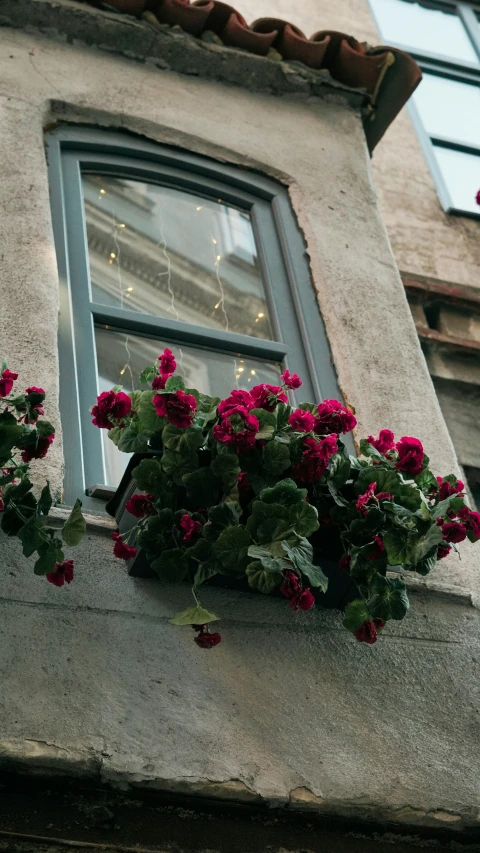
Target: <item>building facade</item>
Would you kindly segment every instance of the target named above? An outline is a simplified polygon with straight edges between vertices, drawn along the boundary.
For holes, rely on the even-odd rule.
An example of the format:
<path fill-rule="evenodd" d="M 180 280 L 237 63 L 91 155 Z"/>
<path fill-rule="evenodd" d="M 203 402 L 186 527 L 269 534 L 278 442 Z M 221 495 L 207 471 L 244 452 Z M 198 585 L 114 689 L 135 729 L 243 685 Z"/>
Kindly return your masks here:
<path fill-rule="evenodd" d="M 219 381 L 247 388 L 249 376 L 275 377 L 284 359 L 326 397 L 339 393 L 357 412 L 359 435 L 377 434 L 382 427 L 420 437 L 436 472 L 461 474 L 461 465 L 476 469 L 475 456 L 463 456 L 463 411 L 476 378 L 464 365 L 474 344 L 458 351 L 457 315 L 468 316 L 473 341 L 478 221 L 443 213 L 411 121 L 405 111 L 386 129 L 415 84 L 415 69 L 401 52 L 379 50 L 370 94 L 352 83 L 353 59 L 342 60 L 331 75 L 263 48 L 262 56 L 234 40 L 266 41 L 267 24 L 253 38 L 235 15 L 227 44 L 196 20 L 135 17 L 75 0 L 0 0 L 0 148 L 3 167 L 0 226 L 2 351 L 25 384 L 41 382 L 47 391 L 48 417 L 61 428 L 38 473 L 47 476 L 58 499 L 50 521 L 59 525 L 73 496 L 83 489 L 89 529 L 78 551 L 75 583 L 58 590 L 33 575 L 17 541 L 2 535 L 0 565 L 0 769 L 8 790 L 0 810 L 9 849 L 73 842 L 116 847 L 198 849 L 323 848 L 321 841 L 354 853 L 366 845 L 350 833 L 369 834 L 369 845 L 397 844 L 402 850 L 417 834 L 433 843 L 473 843 L 479 828 L 478 559 L 466 542 L 461 560 L 444 559 L 426 580 L 412 575 L 408 582 L 412 605 L 408 619 L 388 629 L 374 648 L 358 645 L 341 629 L 342 614 L 317 608 L 297 623 L 283 601 L 210 587 L 204 595 L 206 607 L 221 605 L 229 635 L 216 656 L 200 654 L 191 637 L 167 624 L 184 591 L 151 579 L 131 578 L 112 556 L 113 523 L 101 507 L 121 472 L 117 458 L 89 440 L 88 395 L 129 379 L 156 349 L 172 342 L 187 375 L 206 386 Z M 345 54 L 365 57 L 342 33 L 373 43 L 379 40 L 367 1 L 336 4 L 306 0 L 300 8 L 265 0 L 261 15 L 287 19 L 309 34 L 321 30 L 341 35 Z M 224 816 L 216 838 L 207 828 L 228 804 L 251 809 L 251 826 Z M 169 825 L 168 802 L 187 803 L 191 830 Z M 258 4 L 241 0 L 237 9 L 248 21 L 259 17 Z M 163 5 L 166 16 L 184 5 L 171 0 Z M 214 4 L 200 3 L 196 8 L 209 15 Z M 427 344 L 428 369 L 417 333 Z"/>

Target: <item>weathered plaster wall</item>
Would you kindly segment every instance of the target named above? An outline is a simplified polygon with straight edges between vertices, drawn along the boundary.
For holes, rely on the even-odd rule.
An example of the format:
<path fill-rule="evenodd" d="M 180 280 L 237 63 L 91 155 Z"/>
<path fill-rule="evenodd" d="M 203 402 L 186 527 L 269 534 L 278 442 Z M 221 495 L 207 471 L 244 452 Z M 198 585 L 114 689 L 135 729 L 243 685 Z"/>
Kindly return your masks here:
<path fill-rule="evenodd" d="M 435 187 L 406 107 L 388 130 L 373 156 L 373 170 L 381 209 L 398 266 L 404 272 L 429 276 L 466 286 L 480 287 L 480 222 L 472 219 L 450 216 L 444 213 L 437 196 Z M 263 0 L 260 11 L 257 0 L 238 0 L 235 5 L 249 21 L 261 16 L 277 16 L 293 22 L 309 35 L 321 29 L 329 29 L 347 32 L 374 45 L 382 43 L 374 22 L 367 0 L 336 0 L 305 0 L 294 5 L 288 0 Z"/>

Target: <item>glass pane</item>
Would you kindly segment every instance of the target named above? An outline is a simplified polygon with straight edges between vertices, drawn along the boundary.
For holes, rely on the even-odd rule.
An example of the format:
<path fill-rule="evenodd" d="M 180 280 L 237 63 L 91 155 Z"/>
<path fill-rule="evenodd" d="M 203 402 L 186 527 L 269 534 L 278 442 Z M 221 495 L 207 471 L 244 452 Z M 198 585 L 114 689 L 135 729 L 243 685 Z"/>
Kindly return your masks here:
<path fill-rule="evenodd" d="M 434 152 L 452 200 L 452 204 L 455 209 L 476 213 L 480 213 L 480 207 L 476 204 L 475 197 L 477 192 L 480 188 L 480 156 L 473 155 L 434 146 Z"/>
<path fill-rule="evenodd" d="M 92 175 L 82 175 L 88 241 L 92 299 L 99 303 L 236 333 L 271 339 L 272 332 L 250 215 L 219 201 L 205 199 L 180 190 L 137 181 Z"/>
<path fill-rule="evenodd" d="M 424 74 L 423 80 L 413 96 L 414 101 L 419 110 L 424 125 L 429 135 L 447 137 L 466 144 L 480 145 L 480 86 L 463 83 L 429 74 Z"/>
<path fill-rule="evenodd" d="M 177 361 L 177 372 L 185 378 L 187 386 L 196 388 L 204 393 L 225 397 L 234 388 L 248 388 L 260 383 L 278 384 L 280 374 L 282 369 L 280 364 L 213 352 L 188 346 L 181 346 L 97 327 L 95 331 L 97 358 L 99 392 L 109 390 L 115 385 L 122 385 L 126 391 L 139 390 L 138 376 L 145 366 L 155 363 L 158 355 L 167 346 L 173 351 Z M 104 444 L 104 451 L 108 485 L 118 485 L 129 458 L 127 454 L 119 452 L 106 435 L 106 430 L 101 430 Z"/>
<path fill-rule="evenodd" d="M 436 54 L 459 61 L 479 64 L 479 60 L 460 18 L 455 14 L 423 7 L 408 0 L 369 0 L 374 13 L 379 30 L 384 41 L 402 45 L 412 50 Z"/>

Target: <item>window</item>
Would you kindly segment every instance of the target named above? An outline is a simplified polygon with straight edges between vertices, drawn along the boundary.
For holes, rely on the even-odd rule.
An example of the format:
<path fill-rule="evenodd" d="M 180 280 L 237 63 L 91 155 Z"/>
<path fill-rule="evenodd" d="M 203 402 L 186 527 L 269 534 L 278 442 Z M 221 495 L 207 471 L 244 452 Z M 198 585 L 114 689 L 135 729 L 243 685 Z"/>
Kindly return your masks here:
<path fill-rule="evenodd" d="M 424 78 L 410 101 L 409 109 L 435 183 L 441 203 L 446 212 L 480 217 L 479 208 L 474 198 L 480 186 L 480 18 L 474 4 L 441 0 L 418 0 L 370 0 L 372 11 L 383 40 L 412 54 L 422 67 Z"/>
<path fill-rule="evenodd" d="M 105 499 L 117 486 L 128 459 L 91 422 L 90 408 L 97 394 L 117 384 L 129 391 L 138 389 L 138 373 L 169 345 L 187 382 L 205 392 L 226 395 L 233 387 L 246 388 L 262 382 L 275 383 L 285 366 L 301 374 L 304 381 L 300 400 L 339 396 L 325 333 L 310 278 L 305 246 L 284 187 L 265 177 L 172 149 L 118 135 L 72 128 L 55 132 L 47 137 L 52 209 L 60 282 L 60 397 L 66 461 L 65 502 L 70 504 L 81 491 Z"/>

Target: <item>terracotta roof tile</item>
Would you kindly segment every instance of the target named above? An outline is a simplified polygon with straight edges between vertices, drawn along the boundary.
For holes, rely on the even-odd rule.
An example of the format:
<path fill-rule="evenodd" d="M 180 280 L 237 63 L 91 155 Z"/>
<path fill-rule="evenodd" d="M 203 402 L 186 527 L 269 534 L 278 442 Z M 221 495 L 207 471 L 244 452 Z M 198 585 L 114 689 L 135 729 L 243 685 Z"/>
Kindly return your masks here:
<path fill-rule="evenodd" d="M 179 27 L 198 38 L 206 31 L 214 32 L 225 45 L 246 50 L 265 57 L 273 47 L 285 60 L 298 61 L 313 69 L 327 69 L 333 78 L 346 86 L 366 91 L 374 108 L 370 117 L 372 124 L 364 123 L 370 150 L 372 150 L 421 80 L 421 71 L 413 58 L 399 49 L 385 46 L 371 47 L 361 43 L 346 33 L 326 30 L 316 32 L 309 38 L 295 25 L 277 18 L 260 18 L 249 25 L 235 8 L 218 0 L 110 0 L 80 0 L 96 7 L 110 7 L 120 12 L 139 16 L 144 12 L 153 13 L 160 23 Z"/>

